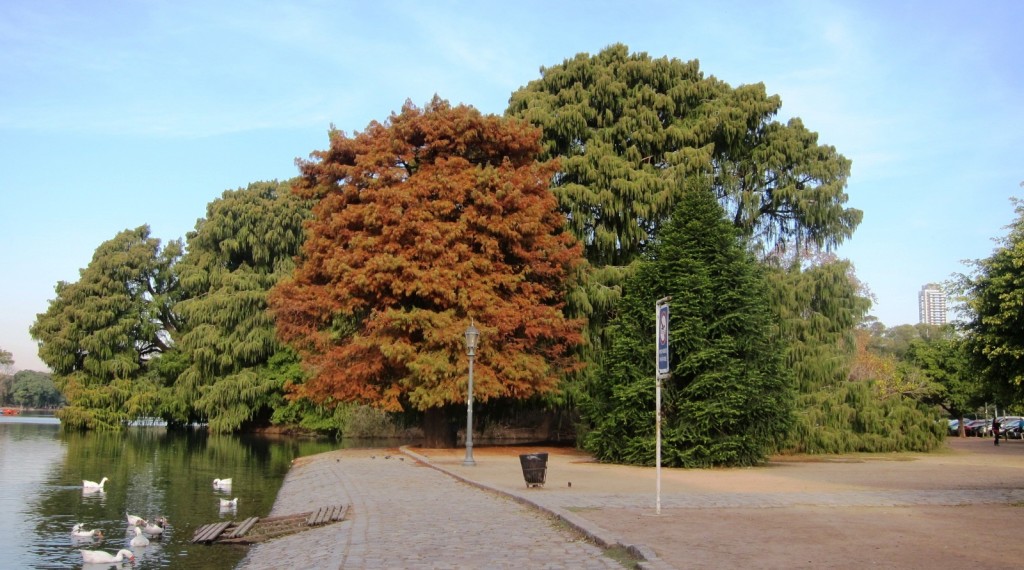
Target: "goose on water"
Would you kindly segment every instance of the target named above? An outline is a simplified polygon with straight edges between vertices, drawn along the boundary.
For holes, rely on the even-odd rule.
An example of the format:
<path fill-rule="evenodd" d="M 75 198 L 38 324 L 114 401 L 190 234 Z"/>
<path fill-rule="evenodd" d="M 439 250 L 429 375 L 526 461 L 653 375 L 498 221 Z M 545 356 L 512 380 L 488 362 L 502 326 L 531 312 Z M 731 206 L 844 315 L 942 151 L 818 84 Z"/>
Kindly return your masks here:
<path fill-rule="evenodd" d="M 82 483 L 83 489 L 99 490 L 103 489 L 105 483 L 109 480 L 107 477 L 103 477 L 99 483 L 92 481 L 87 480 L 83 480 Z"/>
<path fill-rule="evenodd" d="M 142 530 L 147 534 L 153 536 L 157 536 L 162 534 L 167 523 L 166 518 L 160 517 L 153 523 L 146 523 Z"/>
<path fill-rule="evenodd" d="M 80 550 L 84 563 L 93 563 L 108 564 L 119 563 L 126 559 L 134 562 L 135 556 L 131 551 L 126 549 L 121 549 L 114 556 L 105 551 L 87 550 Z"/>
<path fill-rule="evenodd" d="M 85 530 L 83 523 L 76 523 L 72 529 L 72 536 L 76 538 L 86 538 L 90 539 L 99 538 L 103 538 L 103 534 L 101 530 Z"/>
<path fill-rule="evenodd" d="M 144 535 L 142 529 L 136 525 L 135 530 L 135 537 L 131 538 L 130 545 L 134 547 L 141 547 L 148 546 L 150 542 L 148 538 Z"/>
<path fill-rule="evenodd" d="M 135 526 L 144 525 L 148 522 L 146 520 L 140 517 L 126 513 L 126 517 L 127 521 L 130 526 Z"/>
<path fill-rule="evenodd" d="M 227 478 L 225 479 L 213 479 L 213 487 L 217 489 L 229 489 L 232 485 L 232 478 Z"/>
<path fill-rule="evenodd" d="M 220 507 L 223 509 L 228 509 L 237 507 L 238 498 L 236 497 L 230 500 L 226 499 L 219 499 L 220 503 Z"/>

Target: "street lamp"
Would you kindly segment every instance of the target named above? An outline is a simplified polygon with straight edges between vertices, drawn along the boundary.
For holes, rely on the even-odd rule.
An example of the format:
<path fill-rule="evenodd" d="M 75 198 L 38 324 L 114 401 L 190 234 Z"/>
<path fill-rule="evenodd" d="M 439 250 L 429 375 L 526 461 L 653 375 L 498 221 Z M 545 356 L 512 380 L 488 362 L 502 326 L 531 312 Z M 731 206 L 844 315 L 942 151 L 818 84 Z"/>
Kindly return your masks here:
<path fill-rule="evenodd" d="M 473 458 L 472 447 L 472 428 L 473 424 L 472 419 L 473 393 L 473 367 L 479 332 L 471 320 L 471 323 L 465 332 L 466 347 L 469 360 L 469 373 L 468 388 L 467 411 L 467 423 L 465 439 L 466 452 L 463 466 L 475 466 L 476 463 Z"/>

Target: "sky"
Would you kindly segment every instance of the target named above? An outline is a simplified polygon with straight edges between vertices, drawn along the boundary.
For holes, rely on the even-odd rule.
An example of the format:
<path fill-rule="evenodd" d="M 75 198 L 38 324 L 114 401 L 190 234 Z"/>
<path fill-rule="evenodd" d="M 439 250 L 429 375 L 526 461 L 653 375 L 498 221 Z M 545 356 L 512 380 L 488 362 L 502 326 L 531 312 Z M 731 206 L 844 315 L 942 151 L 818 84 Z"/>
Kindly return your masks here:
<path fill-rule="evenodd" d="M 327 146 L 331 126 L 352 134 L 398 111 L 407 99 L 421 107 L 434 96 L 502 115 L 512 92 L 540 76 L 540 68 L 617 43 L 651 56 L 700 61 L 701 70 L 735 86 L 760 82 L 784 101 L 778 120 L 800 117 L 806 127 L 853 162 L 848 205 L 864 211 L 864 221 L 837 255 L 850 260 L 877 300 L 870 313 L 887 326 L 918 323 L 917 294 L 922 285 L 971 271 L 964 261 L 989 257 L 1015 216 L 1011 197 L 1024 195 L 1021 150 L 1024 137 L 1024 4 L 1018 0 L 841 1 L 525 1 L 516 2 L 409 1 L 209 2 L 205 0 L 49 0 L 45 2 L 0 1 L 0 348 L 13 353 L 16 369 L 47 370 L 27 329 L 46 310 L 59 281 L 76 282 L 98 246 L 122 230 L 149 224 L 152 235 L 166 241 L 185 237 L 215 197 L 255 181 L 289 179 L 298 173 L 295 160 Z"/>

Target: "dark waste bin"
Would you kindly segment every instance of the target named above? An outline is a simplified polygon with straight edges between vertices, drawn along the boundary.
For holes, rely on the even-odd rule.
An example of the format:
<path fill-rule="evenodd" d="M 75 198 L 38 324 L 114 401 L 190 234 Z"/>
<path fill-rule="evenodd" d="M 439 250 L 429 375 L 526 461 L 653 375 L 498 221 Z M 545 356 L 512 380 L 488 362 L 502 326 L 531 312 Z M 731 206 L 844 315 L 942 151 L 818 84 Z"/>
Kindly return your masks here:
<path fill-rule="evenodd" d="M 546 476 L 546 466 L 548 457 L 548 453 L 536 453 L 532 454 L 527 454 L 519 455 L 525 481 L 528 487 L 544 485 Z"/>

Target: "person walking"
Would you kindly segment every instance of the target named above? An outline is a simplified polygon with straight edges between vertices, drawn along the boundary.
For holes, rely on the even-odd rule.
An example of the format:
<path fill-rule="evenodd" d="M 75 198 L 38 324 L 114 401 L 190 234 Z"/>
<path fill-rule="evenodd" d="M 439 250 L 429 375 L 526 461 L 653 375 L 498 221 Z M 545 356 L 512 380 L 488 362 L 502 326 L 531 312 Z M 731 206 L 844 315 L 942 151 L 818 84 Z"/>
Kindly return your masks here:
<path fill-rule="evenodd" d="M 993 432 L 995 438 L 994 441 L 994 445 L 999 446 L 1000 432 L 1001 424 L 998 418 L 994 418 L 992 426 Z"/>

